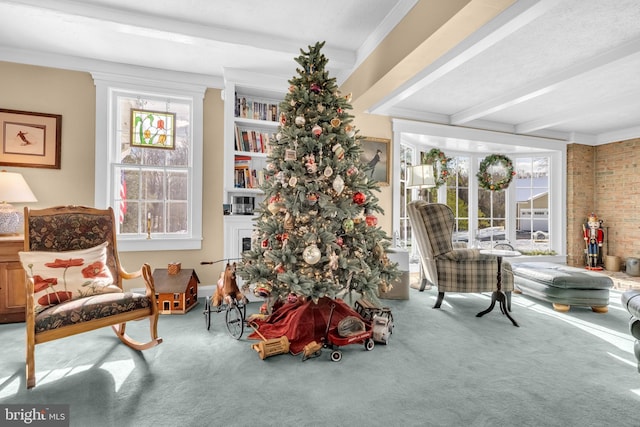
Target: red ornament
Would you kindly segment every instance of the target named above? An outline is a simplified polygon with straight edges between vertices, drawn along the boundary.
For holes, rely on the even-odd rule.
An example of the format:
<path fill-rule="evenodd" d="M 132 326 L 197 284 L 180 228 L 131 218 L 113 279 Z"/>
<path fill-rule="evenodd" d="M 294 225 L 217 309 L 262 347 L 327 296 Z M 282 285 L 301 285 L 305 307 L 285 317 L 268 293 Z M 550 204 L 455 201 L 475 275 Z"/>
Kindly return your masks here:
<path fill-rule="evenodd" d="M 355 192 L 353 196 L 353 202 L 359 205 L 360 205 L 364 204 L 366 200 L 366 195 L 361 192 Z"/>
<path fill-rule="evenodd" d="M 310 87 L 310 90 L 315 93 L 320 93 L 321 91 L 321 87 L 316 83 L 312 83 Z"/>
<path fill-rule="evenodd" d="M 336 244 L 341 247 L 343 247 L 344 242 L 342 237 L 338 236 L 336 239 Z"/>
<path fill-rule="evenodd" d="M 376 226 L 378 221 L 376 216 L 372 215 L 373 214 L 369 214 L 365 216 L 365 221 L 368 227 L 369 226 Z"/>

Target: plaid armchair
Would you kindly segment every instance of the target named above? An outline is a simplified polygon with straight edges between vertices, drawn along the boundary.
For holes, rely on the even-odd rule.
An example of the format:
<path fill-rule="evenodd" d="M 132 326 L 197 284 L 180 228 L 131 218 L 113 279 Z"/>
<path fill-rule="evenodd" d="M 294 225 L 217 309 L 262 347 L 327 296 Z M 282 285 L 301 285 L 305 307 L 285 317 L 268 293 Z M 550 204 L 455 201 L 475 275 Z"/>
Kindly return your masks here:
<path fill-rule="evenodd" d="M 480 254 L 479 249 L 458 248 L 453 245 L 452 240 L 454 225 L 454 215 L 452 211 L 447 205 L 428 203 L 422 200 L 410 202 L 407 208 L 412 228 L 413 234 L 416 239 L 424 275 L 427 283 L 438 288 L 438 297 L 434 308 L 440 308 L 445 292 L 491 292 L 496 291 L 498 262 L 495 256 Z M 507 297 L 507 305 L 510 310 L 511 292 L 513 288 L 513 276 L 507 263 L 502 263 L 502 288 Z"/>

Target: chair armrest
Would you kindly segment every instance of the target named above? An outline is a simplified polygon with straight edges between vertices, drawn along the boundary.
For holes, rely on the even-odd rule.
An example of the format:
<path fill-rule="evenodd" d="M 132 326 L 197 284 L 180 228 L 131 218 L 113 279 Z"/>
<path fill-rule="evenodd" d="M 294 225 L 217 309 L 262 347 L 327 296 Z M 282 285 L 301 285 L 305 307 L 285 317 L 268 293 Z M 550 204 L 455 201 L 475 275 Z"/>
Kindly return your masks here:
<path fill-rule="evenodd" d="M 155 301 L 155 287 L 153 279 L 150 265 L 146 262 L 140 269 L 132 273 L 124 271 L 121 267 L 120 270 L 120 274 L 123 280 L 132 279 L 142 277 L 146 288 L 145 295 L 148 297 L 152 297 Z"/>
<path fill-rule="evenodd" d="M 440 259 L 444 259 L 452 261 L 459 262 L 478 260 L 486 260 L 495 259 L 495 257 L 489 255 L 481 254 L 478 249 L 466 248 L 454 248 L 452 251 L 442 254 L 436 257 L 436 260 Z"/>

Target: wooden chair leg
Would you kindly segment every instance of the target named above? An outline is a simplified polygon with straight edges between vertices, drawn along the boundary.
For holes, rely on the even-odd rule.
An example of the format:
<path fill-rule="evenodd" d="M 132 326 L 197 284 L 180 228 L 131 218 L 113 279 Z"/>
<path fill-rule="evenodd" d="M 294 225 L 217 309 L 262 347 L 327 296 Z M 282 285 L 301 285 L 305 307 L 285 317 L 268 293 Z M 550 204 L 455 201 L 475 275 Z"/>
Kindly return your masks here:
<path fill-rule="evenodd" d="M 35 387 L 36 382 L 35 373 L 35 345 L 33 337 L 29 338 L 30 333 L 28 333 L 26 350 L 26 381 L 28 389 Z"/>

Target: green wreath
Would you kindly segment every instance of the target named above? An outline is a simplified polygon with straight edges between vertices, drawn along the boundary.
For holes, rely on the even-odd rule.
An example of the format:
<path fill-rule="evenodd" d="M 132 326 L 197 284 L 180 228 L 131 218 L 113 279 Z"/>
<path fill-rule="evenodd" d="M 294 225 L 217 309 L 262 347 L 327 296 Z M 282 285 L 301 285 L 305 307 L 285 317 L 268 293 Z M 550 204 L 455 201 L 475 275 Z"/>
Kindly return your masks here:
<path fill-rule="evenodd" d="M 441 150 L 434 148 L 429 151 L 426 155 L 424 155 L 422 163 L 427 164 L 431 163 L 434 167 L 434 171 L 437 176 L 434 176 L 435 180 L 435 189 L 446 183 L 446 181 L 449 175 L 449 169 L 448 164 L 452 159 L 447 157 Z M 440 166 L 436 168 L 436 164 Z"/>
<path fill-rule="evenodd" d="M 480 164 L 479 172 L 476 175 L 478 179 L 480 188 L 492 191 L 500 191 L 506 189 L 511 182 L 515 173 L 512 161 L 506 156 L 497 154 L 493 154 L 484 158 Z M 487 169 L 496 164 L 501 164 L 506 170 L 506 174 L 505 178 L 494 182 L 490 173 L 488 173 Z"/>

